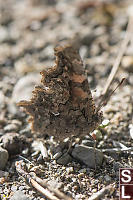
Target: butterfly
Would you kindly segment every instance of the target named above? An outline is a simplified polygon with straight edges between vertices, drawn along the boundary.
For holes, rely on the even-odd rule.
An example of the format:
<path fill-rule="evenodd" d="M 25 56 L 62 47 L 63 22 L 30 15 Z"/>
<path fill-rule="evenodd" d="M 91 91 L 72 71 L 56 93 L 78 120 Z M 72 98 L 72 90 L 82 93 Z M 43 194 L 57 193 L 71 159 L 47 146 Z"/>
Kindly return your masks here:
<path fill-rule="evenodd" d="M 32 93 L 32 98 L 28 101 L 24 100 L 19 102 L 18 105 L 24 108 L 29 115 L 29 121 L 31 124 L 31 128 L 33 132 L 41 134 L 47 134 L 51 136 L 60 141 L 68 137 L 75 136 L 79 138 L 88 134 L 98 128 L 101 123 L 103 119 L 103 115 L 101 111 L 95 105 L 88 82 L 87 78 L 81 58 L 77 50 L 70 45 L 64 46 L 59 46 L 54 49 L 56 59 L 55 60 L 55 66 L 51 67 L 50 69 L 44 70 L 40 73 L 42 77 L 40 85 L 36 86 Z"/>

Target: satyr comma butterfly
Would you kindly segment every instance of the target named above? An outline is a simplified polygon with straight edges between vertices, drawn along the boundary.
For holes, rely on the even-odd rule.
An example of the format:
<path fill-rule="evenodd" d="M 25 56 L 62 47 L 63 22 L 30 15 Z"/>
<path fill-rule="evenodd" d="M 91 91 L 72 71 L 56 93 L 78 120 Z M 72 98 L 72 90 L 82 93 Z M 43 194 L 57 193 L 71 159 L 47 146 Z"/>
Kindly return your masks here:
<path fill-rule="evenodd" d="M 88 134 L 98 127 L 102 120 L 103 119 L 102 112 L 97 109 L 94 103 L 87 79 L 85 75 L 83 64 L 79 54 L 77 50 L 68 45 L 63 47 L 60 46 L 55 48 L 55 55 L 56 57 L 55 66 L 47 70 L 40 72 L 42 77 L 40 86 L 35 86 L 32 97 L 30 101 L 22 101 L 18 103 L 18 105 L 24 107 L 26 112 L 31 116 L 29 120 L 32 124 L 32 131 L 41 134 L 46 134 L 54 136 L 56 140 L 62 140 L 67 137 L 75 136 L 80 137 Z"/>

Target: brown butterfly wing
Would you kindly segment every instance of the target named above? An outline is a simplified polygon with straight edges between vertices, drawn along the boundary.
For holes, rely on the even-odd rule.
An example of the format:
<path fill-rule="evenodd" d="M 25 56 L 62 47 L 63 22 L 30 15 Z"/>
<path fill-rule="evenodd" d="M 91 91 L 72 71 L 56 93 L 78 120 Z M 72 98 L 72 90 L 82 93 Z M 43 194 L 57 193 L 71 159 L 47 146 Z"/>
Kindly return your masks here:
<path fill-rule="evenodd" d="M 70 46 L 66 46 L 64 47 L 56 47 L 55 49 L 56 63 L 54 67 L 46 71 L 45 70 L 41 72 L 42 77 L 41 81 L 42 85 L 35 87 L 31 101 L 22 101 L 17 105 L 24 107 L 26 111 L 30 116 L 29 120 L 32 124 L 32 131 L 37 132 L 43 134 L 53 135 L 56 139 L 61 140 L 72 135 L 80 137 L 89 133 L 98 127 L 102 120 L 102 112 L 96 112 L 96 110 L 87 79 L 85 75 L 82 61 L 77 51 Z"/>

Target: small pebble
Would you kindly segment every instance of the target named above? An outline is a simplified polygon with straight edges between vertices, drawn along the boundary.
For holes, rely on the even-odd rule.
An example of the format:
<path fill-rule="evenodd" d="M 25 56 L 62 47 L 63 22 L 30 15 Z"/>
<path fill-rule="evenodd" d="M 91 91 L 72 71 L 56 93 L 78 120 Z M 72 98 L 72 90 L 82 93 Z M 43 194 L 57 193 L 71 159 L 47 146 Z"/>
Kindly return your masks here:
<path fill-rule="evenodd" d="M 92 172 L 90 172 L 89 176 L 92 177 L 94 176 L 94 173 Z"/>
<path fill-rule="evenodd" d="M 24 143 L 25 142 L 23 137 L 22 139 L 19 134 L 14 132 L 10 132 L 12 133 L 7 133 L 2 136 L 1 135 L 0 142 L 4 143 L 3 144 L 3 147 L 9 151 L 7 152 L 11 155 L 17 154 L 17 153 L 21 152 L 24 146 L 23 142 Z"/>
<path fill-rule="evenodd" d="M 22 124 L 22 122 L 16 119 L 14 119 L 10 122 L 12 122 L 12 124 L 14 124 L 20 127 Z"/>
<path fill-rule="evenodd" d="M 0 26 L 0 43 L 5 41 L 6 40 L 10 39 L 9 38 L 9 33 L 7 28 L 3 26 Z"/>
<path fill-rule="evenodd" d="M 7 132 L 18 131 L 18 126 L 15 124 L 9 124 L 4 127 L 4 131 Z"/>
<path fill-rule="evenodd" d="M 95 187 L 93 190 L 92 188 L 92 193 L 96 193 L 97 191 L 97 189 Z"/>
<path fill-rule="evenodd" d="M 133 56 L 124 56 L 122 60 L 122 65 L 126 71 L 127 70 L 129 72 L 133 72 Z"/>
<path fill-rule="evenodd" d="M 65 170 L 67 168 L 63 166 L 62 169 L 63 170 Z"/>
<path fill-rule="evenodd" d="M 86 168 L 82 168 L 84 169 L 79 170 L 79 173 L 86 173 L 87 169 L 86 171 Z"/>
<path fill-rule="evenodd" d="M 0 185 L 2 185 L 7 181 L 5 177 L 1 177 L 0 180 Z"/>
<path fill-rule="evenodd" d="M 35 85 L 39 85 L 38 84 L 40 80 L 40 74 L 38 73 L 29 73 L 28 75 L 24 76 L 18 80 L 18 81 L 14 87 L 12 95 L 12 101 L 15 103 L 17 103 L 22 100 L 29 100 L 31 98 L 32 94 L 32 90 L 33 90 Z"/>
<path fill-rule="evenodd" d="M 77 185 L 73 187 L 73 190 L 77 191 L 79 188 Z"/>
<path fill-rule="evenodd" d="M 102 124 L 100 125 L 103 129 L 104 128 L 109 125 L 109 121 L 110 122 L 108 119 L 104 119 L 106 120 L 103 120 Z"/>
<path fill-rule="evenodd" d="M 19 60 L 15 62 L 15 69 L 18 75 L 19 74 L 23 75 L 23 74 L 35 71 L 36 68 L 35 68 L 34 64 L 31 63 L 30 65 L 27 61 L 26 63 L 26 60 L 20 59 Z"/>
<path fill-rule="evenodd" d="M 84 177 L 84 173 L 80 173 L 79 175 L 78 173 L 78 178 L 80 179 Z"/>
<path fill-rule="evenodd" d="M 66 171 L 69 175 L 72 171 L 73 173 L 73 167 L 68 167 L 67 169 L 66 167 Z"/>
<path fill-rule="evenodd" d="M 72 161 L 72 157 L 67 153 L 63 154 L 56 162 L 59 164 L 66 165 L 70 162 Z"/>
<path fill-rule="evenodd" d="M 105 175 L 107 176 L 104 176 L 104 178 L 106 182 L 110 182 L 111 181 L 111 177 L 109 175 Z"/>
<path fill-rule="evenodd" d="M 21 185 L 23 186 L 19 186 L 19 190 L 22 191 L 25 189 L 25 186 Z"/>
<path fill-rule="evenodd" d="M 12 185 L 11 188 L 12 191 L 14 192 L 18 190 L 18 186 L 16 185 Z"/>
<path fill-rule="evenodd" d="M 7 150 L 2 148 L 1 146 L 0 149 L 0 170 L 3 170 L 5 167 L 7 163 L 9 155 L 8 156 L 8 151 Z"/>
<path fill-rule="evenodd" d="M 88 47 L 84 45 L 82 45 L 79 51 L 79 53 L 82 59 L 85 59 L 83 58 L 87 57 L 88 51 Z"/>
<path fill-rule="evenodd" d="M 72 182 L 77 182 L 77 179 L 76 178 L 72 178 Z"/>
<path fill-rule="evenodd" d="M 16 191 L 12 197 L 11 196 L 10 200 L 29 200 L 29 198 L 21 191 Z"/>
<path fill-rule="evenodd" d="M 8 178 L 9 174 L 9 172 L 4 171 L 0 170 L 0 177 L 4 177 Z"/>

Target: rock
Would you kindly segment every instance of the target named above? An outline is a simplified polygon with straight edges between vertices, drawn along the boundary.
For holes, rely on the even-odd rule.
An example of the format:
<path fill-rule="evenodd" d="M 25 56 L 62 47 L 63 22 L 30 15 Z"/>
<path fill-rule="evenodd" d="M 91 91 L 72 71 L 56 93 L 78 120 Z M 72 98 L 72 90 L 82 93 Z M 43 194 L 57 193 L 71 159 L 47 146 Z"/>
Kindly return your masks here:
<path fill-rule="evenodd" d="M 105 175 L 104 178 L 106 182 L 110 182 L 111 181 L 111 177 L 109 175 Z"/>
<path fill-rule="evenodd" d="M 7 178 L 9 176 L 9 172 L 4 171 L 0 170 L 0 178 L 5 177 Z"/>
<path fill-rule="evenodd" d="M 100 127 L 100 128 L 104 128 L 108 126 L 110 122 L 108 119 L 104 119 L 101 124 Z"/>
<path fill-rule="evenodd" d="M 60 154 L 59 158 L 61 156 L 63 152 L 67 150 L 69 147 L 69 142 L 66 137 L 66 139 L 64 139 L 67 141 L 63 142 L 62 142 L 59 144 L 51 147 L 51 150 L 50 148 L 52 155 L 53 153 L 53 156 L 55 156 L 54 158 L 55 159 L 59 159 L 58 158 L 59 153 Z M 57 158 L 55 158 L 55 157 L 57 156 Z M 56 154 L 58 155 L 56 155 L 54 154 Z"/>
<path fill-rule="evenodd" d="M 72 161 L 72 157 L 67 153 L 63 154 L 56 162 L 59 164 L 66 165 L 70 162 Z"/>
<path fill-rule="evenodd" d="M 63 182 L 60 181 L 60 182 L 56 179 L 54 180 L 48 180 L 47 184 L 48 183 L 49 186 L 50 184 L 51 188 L 59 189 L 60 188 L 63 186 Z"/>
<path fill-rule="evenodd" d="M 4 127 L 4 131 L 7 132 L 18 131 L 18 126 L 15 124 L 9 124 Z"/>
<path fill-rule="evenodd" d="M 10 200 L 19 200 L 17 199 L 22 200 L 29 200 L 29 198 L 21 191 L 16 191 L 12 197 L 11 196 Z"/>
<path fill-rule="evenodd" d="M 119 162 L 115 162 L 114 160 L 113 167 L 113 168 L 115 172 L 119 171 L 119 168 L 124 168 L 124 166 Z"/>
<path fill-rule="evenodd" d="M 67 175 L 68 174 L 70 174 L 74 172 L 74 171 L 73 167 L 70 167 L 66 168 Z"/>
<path fill-rule="evenodd" d="M 17 154 L 21 152 L 23 148 L 24 142 L 24 138 L 23 140 L 21 136 L 20 138 L 20 135 L 14 132 L 10 133 L 8 133 L 3 135 L 0 139 L 0 142 L 3 143 L 3 147 L 7 150 L 9 151 L 7 152 L 11 155 Z"/>
<path fill-rule="evenodd" d="M 122 60 L 122 64 L 123 68 L 129 72 L 133 73 L 133 56 L 124 56 Z"/>
<path fill-rule="evenodd" d="M 5 168 L 9 155 L 8 157 L 8 153 L 7 150 L 2 148 L 1 146 L 0 148 L 0 170 L 3 170 Z"/>
<path fill-rule="evenodd" d="M 114 161 L 113 164 L 113 168 L 115 175 L 118 180 L 119 176 L 119 169 L 122 168 L 127 167 L 125 166 L 124 166 L 119 162 Z"/>
<path fill-rule="evenodd" d="M 92 43 L 92 46 L 90 50 L 91 57 L 92 56 L 95 57 L 93 56 L 98 56 L 98 55 L 100 52 L 100 48 L 98 44 L 94 43 L 93 45 Z"/>
<path fill-rule="evenodd" d="M 2 108 L 5 103 L 5 101 L 6 99 L 4 94 L 3 91 L 0 91 L 0 110 Z"/>
<path fill-rule="evenodd" d="M 72 152 L 72 156 L 76 159 L 85 164 L 90 168 L 95 168 L 95 154 L 96 156 L 96 164 L 97 166 L 101 166 L 102 164 L 103 158 L 103 154 L 100 150 L 96 149 L 95 150 L 97 152 L 94 152 L 94 149 L 93 147 L 89 147 L 81 145 L 80 145 L 76 147 L 75 147 Z"/>
<path fill-rule="evenodd" d="M 8 29 L 3 26 L 0 26 L 0 42 L 3 42 L 9 39 L 9 34 Z"/>
<path fill-rule="evenodd" d="M 88 50 L 87 46 L 83 45 L 82 45 L 79 51 L 79 53 L 82 59 L 86 58 L 88 55 Z"/>
<path fill-rule="evenodd" d="M 42 58 L 42 55 L 44 60 L 44 58 L 47 59 L 54 59 L 54 55 L 53 57 L 54 53 L 53 49 L 54 49 L 53 45 L 49 45 L 46 47 L 45 48 L 42 53 L 41 56 Z"/>
<path fill-rule="evenodd" d="M 133 75 L 132 73 L 129 77 L 129 82 L 133 87 Z"/>
<path fill-rule="evenodd" d="M 18 190 L 18 186 L 14 184 L 11 186 L 11 191 L 16 192 Z"/>
<path fill-rule="evenodd" d="M 15 62 L 15 69 L 17 73 L 18 74 L 22 75 L 26 73 L 32 72 L 36 70 L 35 64 L 31 63 L 33 62 L 31 61 L 30 65 L 27 60 L 27 62 L 23 59 L 21 59 Z"/>
<path fill-rule="evenodd" d="M 22 100 L 29 100 L 31 98 L 32 92 L 33 89 L 36 84 L 37 86 L 40 81 L 40 75 L 39 73 L 35 74 L 37 73 L 31 73 L 27 75 L 22 77 L 23 78 L 20 78 L 18 82 L 16 84 L 13 90 L 12 97 L 12 101 L 15 103 L 17 103 Z"/>
<path fill-rule="evenodd" d="M 84 177 L 85 173 L 81 172 L 83 173 L 79 173 L 78 176 L 79 180 L 80 179 Z"/>

